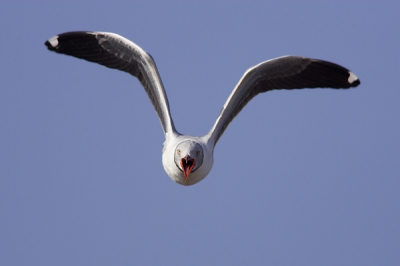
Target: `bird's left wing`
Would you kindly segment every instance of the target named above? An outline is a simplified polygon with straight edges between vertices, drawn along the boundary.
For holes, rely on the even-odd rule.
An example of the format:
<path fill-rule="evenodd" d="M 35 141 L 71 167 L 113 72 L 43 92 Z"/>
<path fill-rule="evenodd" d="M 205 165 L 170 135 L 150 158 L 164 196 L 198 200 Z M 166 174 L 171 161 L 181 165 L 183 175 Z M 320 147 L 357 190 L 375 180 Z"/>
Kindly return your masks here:
<path fill-rule="evenodd" d="M 229 124 L 251 99 L 260 93 L 273 90 L 288 89 L 317 88 L 317 87 L 326 88 L 336 88 L 334 89 L 355 87 L 360 84 L 360 80 L 351 72 L 347 69 L 343 67 L 333 63 L 321 60 L 295 56 L 284 56 L 263 62 L 247 70 L 242 77 L 234 89 L 224 105 L 220 114 L 208 135 L 212 143 L 215 145 Z"/>
<path fill-rule="evenodd" d="M 120 70 L 128 73 L 138 78 L 147 93 L 160 120 L 165 134 L 172 132 L 176 132 L 171 116 L 167 97 L 160 77 L 155 63 L 151 56 L 136 44 L 121 36 L 113 33 L 101 32 L 89 32 L 80 31 L 76 32 L 69 32 L 58 35 L 51 38 L 44 43 L 48 49 L 55 52 L 72 56 L 103 65 L 107 67 Z"/>

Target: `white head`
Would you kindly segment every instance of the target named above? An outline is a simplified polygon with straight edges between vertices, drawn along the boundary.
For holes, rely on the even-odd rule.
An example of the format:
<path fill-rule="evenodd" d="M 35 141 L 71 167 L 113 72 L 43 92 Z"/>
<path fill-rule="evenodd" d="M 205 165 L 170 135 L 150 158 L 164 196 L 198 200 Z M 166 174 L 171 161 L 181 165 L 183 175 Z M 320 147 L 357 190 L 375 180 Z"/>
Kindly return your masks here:
<path fill-rule="evenodd" d="M 195 172 L 203 163 L 204 156 L 204 152 L 202 146 L 198 143 L 192 140 L 186 140 L 177 144 L 174 153 L 174 161 L 177 168 L 183 173 L 185 183 L 189 177 L 189 174 Z"/>

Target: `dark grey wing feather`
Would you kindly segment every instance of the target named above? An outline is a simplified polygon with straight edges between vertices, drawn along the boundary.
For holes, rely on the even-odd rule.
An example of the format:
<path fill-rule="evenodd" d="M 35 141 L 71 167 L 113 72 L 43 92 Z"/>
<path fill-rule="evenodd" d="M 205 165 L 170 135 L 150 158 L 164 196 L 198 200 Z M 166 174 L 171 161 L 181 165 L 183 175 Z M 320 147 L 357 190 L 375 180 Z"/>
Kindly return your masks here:
<path fill-rule="evenodd" d="M 138 78 L 148 95 L 154 107 L 162 125 L 164 133 L 176 132 L 170 113 L 169 104 L 161 79 L 154 61 L 151 56 L 137 45 L 125 38 L 117 34 L 102 32 L 86 32 L 80 31 L 78 32 L 67 32 L 51 38 L 44 43 L 48 49 L 55 52 L 72 56 L 103 65 L 107 67 L 120 70 L 128 73 Z"/>
<path fill-rule="evenodd" d="M 288 89 L 319 88 L 323 88 L 346 89 L 352 87 L 356 87 L 360 84 L 360 80 L 351 72 L 346 68 L 330 62 L 314 59 L 295 56 L 285 56 L 263 62 L 247 70 L 236 86 L 226 102 L 217 120 L 208 134 L 215 145 L 229 124 L 251 99 L 260 93 L 273 90 Z"/>

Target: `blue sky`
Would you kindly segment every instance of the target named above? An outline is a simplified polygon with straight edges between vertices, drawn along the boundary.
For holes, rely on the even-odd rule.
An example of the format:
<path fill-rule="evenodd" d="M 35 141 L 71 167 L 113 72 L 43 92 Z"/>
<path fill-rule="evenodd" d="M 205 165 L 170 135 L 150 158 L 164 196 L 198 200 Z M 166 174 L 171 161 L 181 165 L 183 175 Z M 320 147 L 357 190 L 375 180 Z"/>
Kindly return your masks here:
<path fill-rule="evenodd" d="M 323 265 L 400 265 L 400 186 L 399 63 L 399 3 L 371 1 L 254 1 L 188 2 L 122 1 L 43 1 L 39 3 L 9 1 L 0 8 L 2 53 L 0 91 L 0 265 Z M 259 95 L 235 118 L 218 143 L 214 155 L 214 167 L 206 179 L 191 187 L 180 186 L 169 179 L 162 167 L 161 154 L 164 137 L 157 117 L 139 82 L 130 75 L 70 57 L 48 52 L 43 43 L 56 34 L 75 30 L 113 31 L 135 42 L 154 57 L 168 94 L 172 115 L 178 131 L 187 134 L 202 135 L 209 131 L 226 99 L 246 69 L 262 61 L 287 54 L 311 57 L 336 62 L 352 70 L 361 80 L 361 87 L 345 91 L 327 90 L 275 91 Z"/>

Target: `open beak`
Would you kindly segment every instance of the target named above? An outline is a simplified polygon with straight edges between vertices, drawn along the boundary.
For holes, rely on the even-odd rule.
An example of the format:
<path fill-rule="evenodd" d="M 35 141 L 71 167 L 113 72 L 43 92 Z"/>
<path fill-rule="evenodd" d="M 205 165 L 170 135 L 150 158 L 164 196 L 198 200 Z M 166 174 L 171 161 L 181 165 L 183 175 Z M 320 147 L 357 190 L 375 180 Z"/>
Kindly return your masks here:
<path fill-rule="evenodd" d="M 188 177 L 195 165 L 195 159 L 192 158 L 188 155 L 185 156 L 185 157 L 181 159 L 180 164 L 184 174 L 184 181 L 186 182 Z"/>

